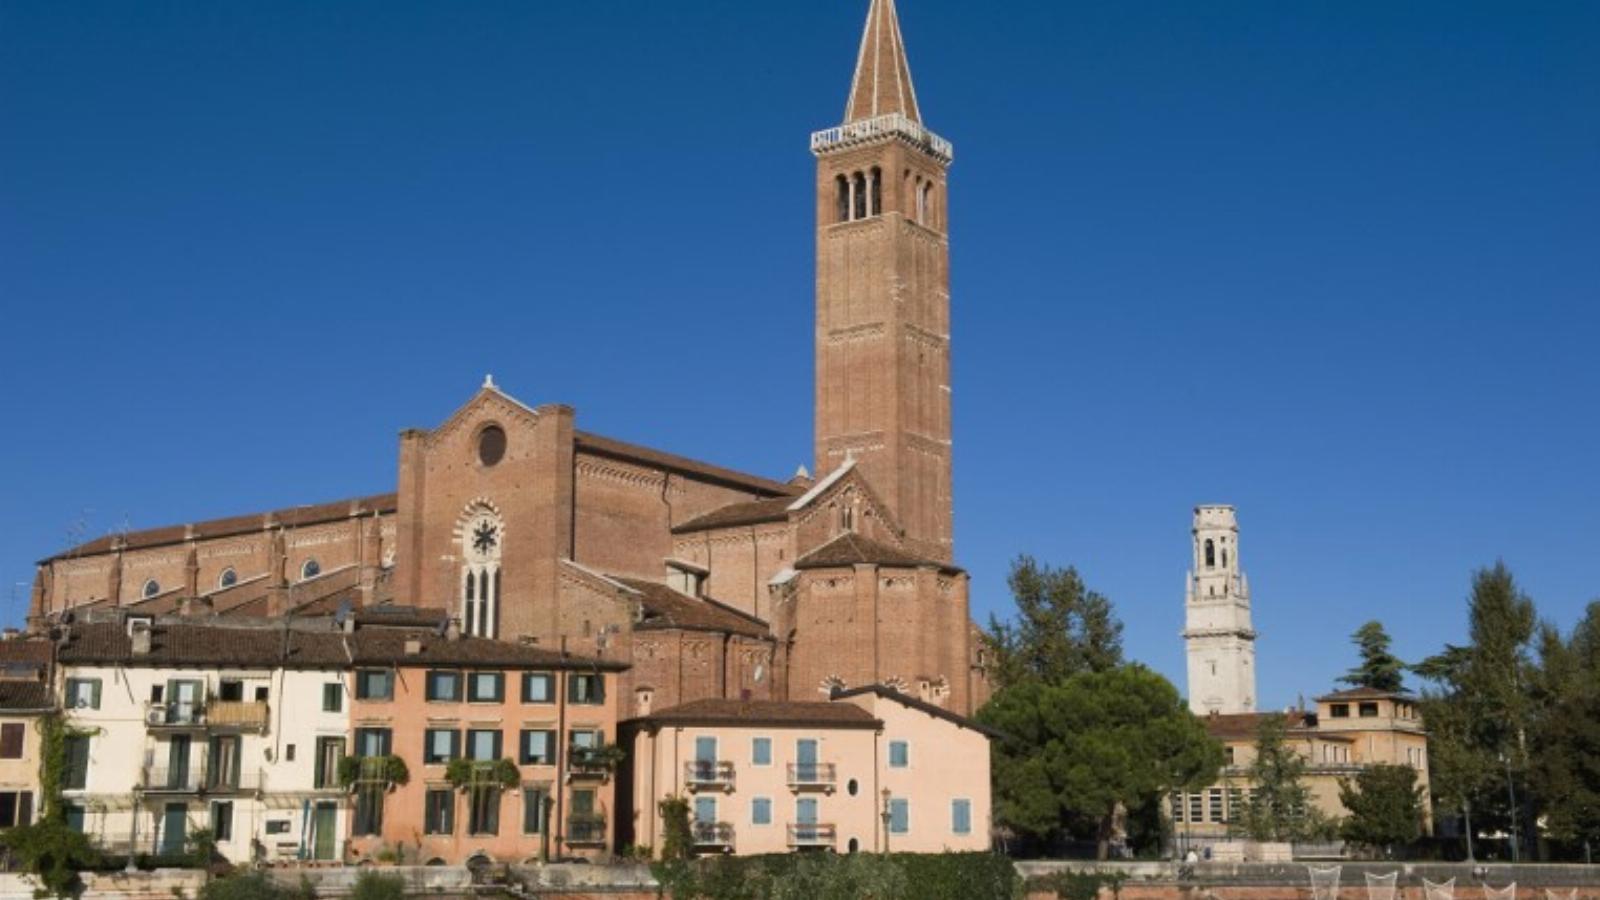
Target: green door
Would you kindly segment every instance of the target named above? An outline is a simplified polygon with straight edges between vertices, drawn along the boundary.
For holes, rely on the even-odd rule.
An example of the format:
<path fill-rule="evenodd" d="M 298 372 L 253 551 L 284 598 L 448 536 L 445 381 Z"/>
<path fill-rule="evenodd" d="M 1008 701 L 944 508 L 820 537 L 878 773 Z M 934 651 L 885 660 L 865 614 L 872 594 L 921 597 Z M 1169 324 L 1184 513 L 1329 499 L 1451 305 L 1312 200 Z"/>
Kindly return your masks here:
<path fill-rule="evenodd" d="M 160 852 L 164 855 L 175 855 L 184 853 L 186 841 L 187 809 L 184 803 L 170 803 L 165 806 L 162 821 L 160 839 Z"/>
<path fill-rule="evenodd" d="M 334 860 L 336 852 L 337 828 L 337 807 L 335 803 L 327 802 L 319 802 L 315 808 L 313 824 L 313 860 Z"/>

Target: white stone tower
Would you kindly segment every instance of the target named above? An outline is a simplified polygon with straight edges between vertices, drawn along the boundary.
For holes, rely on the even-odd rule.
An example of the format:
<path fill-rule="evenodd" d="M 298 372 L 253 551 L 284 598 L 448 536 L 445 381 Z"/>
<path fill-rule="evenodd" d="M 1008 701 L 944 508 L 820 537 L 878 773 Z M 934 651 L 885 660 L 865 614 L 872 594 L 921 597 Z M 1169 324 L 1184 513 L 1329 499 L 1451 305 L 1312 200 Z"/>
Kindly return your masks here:
<path fill-rule="evenodd" d="M 1248 584 L 1239 567 L 1238 528 L 1234 507 L 1224 505 L 1196 506 L 1193 521 L 1194 569 L 1188 573 L 1185 632 L 1189 705 L 1195 714 L 1255 712 L 1256 708 L 1254 633 L 1252 628 Z"/>

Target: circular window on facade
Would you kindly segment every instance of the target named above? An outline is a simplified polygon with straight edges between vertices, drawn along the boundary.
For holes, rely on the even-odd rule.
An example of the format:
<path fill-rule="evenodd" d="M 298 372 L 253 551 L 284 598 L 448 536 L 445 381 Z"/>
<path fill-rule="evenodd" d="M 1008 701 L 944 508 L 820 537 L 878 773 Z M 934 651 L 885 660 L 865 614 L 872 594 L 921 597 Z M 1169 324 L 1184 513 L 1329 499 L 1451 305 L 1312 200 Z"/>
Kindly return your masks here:
<path fill-rule="evenodd" d="M 219 576 L 218 583 L 219 588 L 226 588 L 236 585 L 238 580 L 236 571 L 231 567 L 224 569 Z"/>
<path fill-rule="evenodd" d="M 481 464 L 487 467 L 495 465 L 502 460 L 506 450 L 507 438 L 503 429 L 496 425 L 489 425 L 482 429 L 478 438 L 478 457 Z"/>
<path fill-rule="evenodd" d="M 856 796 L 860 787 L 856 779 L 850 779 L 847 783 L 847 791 L 850 796 Z"/>
<path fill-rule="evenodd" d="M 317 577 L 321 572 L 320 564 L 315 558 L 305 560 L 302 566 L 301 575 L 301 580 L 308 580 Z"/>
<path fill-rule="evenodd" d="M 160 593 L 160 585 L 156 580 L 150 579 L 145 582 L 141 591 L 142 597 L 147 599 L 155 596 Z"/>

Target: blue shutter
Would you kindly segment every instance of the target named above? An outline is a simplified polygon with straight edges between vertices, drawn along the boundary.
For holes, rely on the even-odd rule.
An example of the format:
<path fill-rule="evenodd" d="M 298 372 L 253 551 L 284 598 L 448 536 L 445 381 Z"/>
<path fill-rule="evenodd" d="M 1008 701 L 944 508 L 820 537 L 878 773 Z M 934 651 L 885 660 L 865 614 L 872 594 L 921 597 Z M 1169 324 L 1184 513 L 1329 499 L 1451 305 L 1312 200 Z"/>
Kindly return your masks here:
<path fill-rule="evenodd" d="M 970 801 L 965 799 L 957 799 L 952 802 L 952 829 L 955 834 L 965 835 L 971 832 L 971 814 Z"/>
<path fill-rule="evenodd" d="M 908 800 L 900 798 L 890 800 L 890 812 L 891 816 L 890 829 L 892 834 L 906 834 L 909 830 L 909 807 Z"/>

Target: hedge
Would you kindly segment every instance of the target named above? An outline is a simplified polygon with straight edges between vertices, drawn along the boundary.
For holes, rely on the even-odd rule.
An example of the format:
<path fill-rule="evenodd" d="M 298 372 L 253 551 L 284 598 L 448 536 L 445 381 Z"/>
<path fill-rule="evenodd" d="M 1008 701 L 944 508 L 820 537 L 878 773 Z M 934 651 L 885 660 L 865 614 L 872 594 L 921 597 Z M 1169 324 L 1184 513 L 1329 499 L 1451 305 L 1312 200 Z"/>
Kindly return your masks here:
<path fill-rule="evenodd" d="M 1009 859 L 993 853 L 845 855 L 824 853 L 707 858 L 685 862 L 658 863 L 654 870 L 666 896 L 678 900 L 763 900 L 775 896 L 792 896 L 826 900 L 838 897 L 850 900 L 1013 900 L 1022 896 L 1022 880 Z"/>

